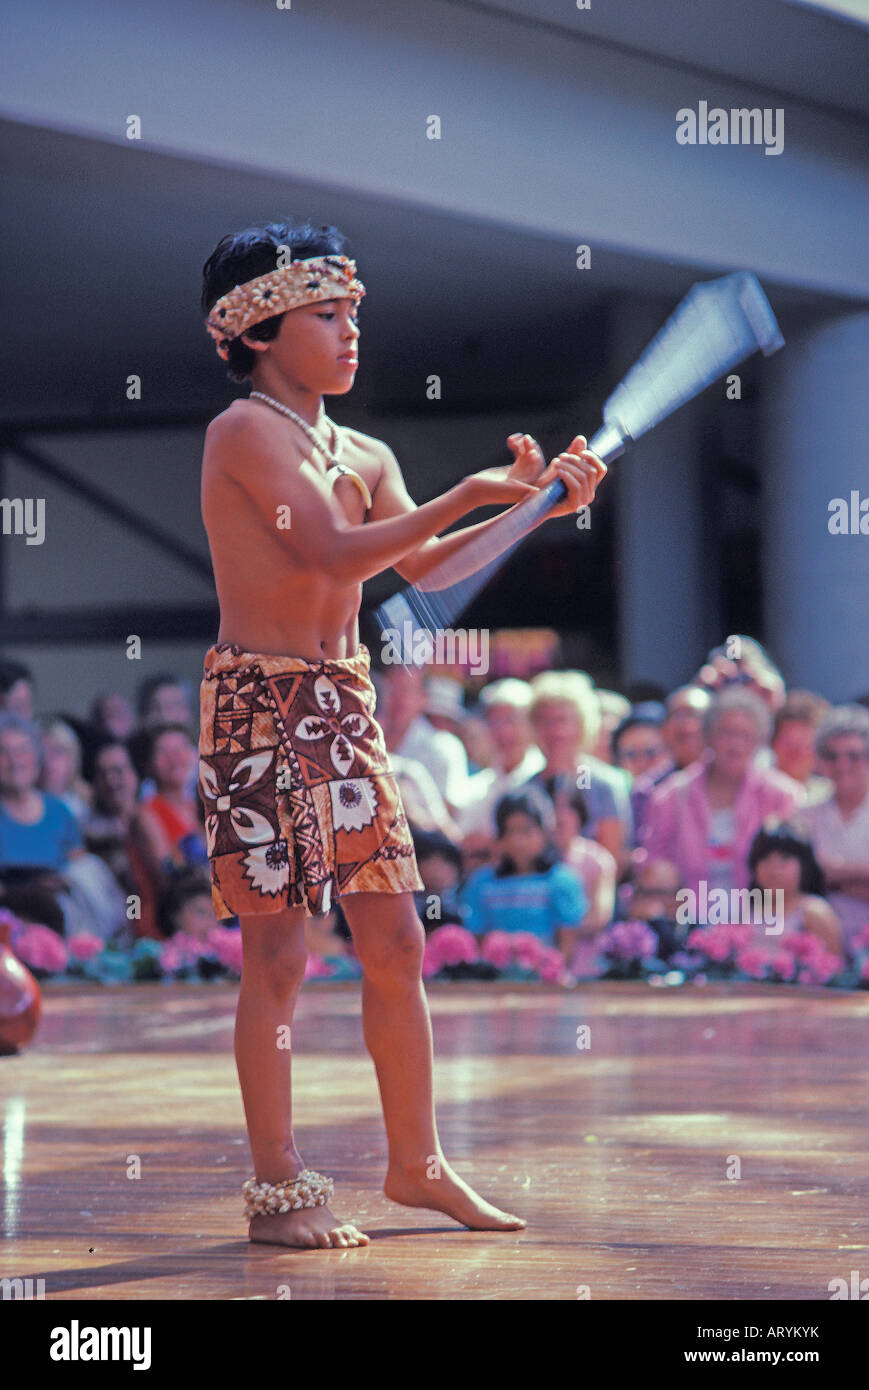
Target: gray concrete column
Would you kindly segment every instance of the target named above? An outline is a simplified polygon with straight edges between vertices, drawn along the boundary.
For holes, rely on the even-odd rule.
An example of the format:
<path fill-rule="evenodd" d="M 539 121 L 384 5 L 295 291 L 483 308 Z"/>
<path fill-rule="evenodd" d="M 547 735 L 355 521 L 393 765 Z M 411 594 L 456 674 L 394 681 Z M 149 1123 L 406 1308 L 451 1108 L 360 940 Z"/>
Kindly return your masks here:
<path fill-rule="evenodd" d="M 837 317 L 788 341 L 776 359 L 766 395 L 764 493 L 764 571 L 766 626 L 770 646 L 780 660 L 788 685 L 813 689 L 838 702 L 869 692 L 869 401 L 869 312 Z M 841 498 L 848 534 L 834 534 L 830 504 Z M 861 519 L 866 533 L 858 532 Z"/>

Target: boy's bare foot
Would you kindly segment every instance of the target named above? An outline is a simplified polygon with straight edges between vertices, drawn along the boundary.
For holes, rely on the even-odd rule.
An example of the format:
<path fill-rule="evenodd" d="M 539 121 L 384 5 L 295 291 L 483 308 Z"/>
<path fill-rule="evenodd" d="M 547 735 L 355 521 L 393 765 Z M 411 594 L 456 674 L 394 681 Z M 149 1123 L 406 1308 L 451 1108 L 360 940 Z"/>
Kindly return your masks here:
<path fill-rule="evenodd" d="M 514 1230 L 523 1228 L 528 1224 L 525 1220 L 497 1208 L 482 1198 L 452 1170 L 443 1158 L 439 1164 L 439 1177 L 427 1177 L 427 1166 L 418 1169 L 390 1166 L 384 1184 L 384 1192 L 387 1197 L 400 1204 L 442 1211 L 467 1227 L 478 1230 Z"/>
<path fill-rule="evenodd" d="M 316 1207 L 300 1208 L 283 1213 L 267 1214 L 257 1213 L 251 1219 L 249 1225 L 249 1237 L 251 1241 L 306 1248 L 349 1248 L 370 1244 L 370 1237 L 356 1228 L 352 1223 L 339 1223 L 326 1205 Z"/>

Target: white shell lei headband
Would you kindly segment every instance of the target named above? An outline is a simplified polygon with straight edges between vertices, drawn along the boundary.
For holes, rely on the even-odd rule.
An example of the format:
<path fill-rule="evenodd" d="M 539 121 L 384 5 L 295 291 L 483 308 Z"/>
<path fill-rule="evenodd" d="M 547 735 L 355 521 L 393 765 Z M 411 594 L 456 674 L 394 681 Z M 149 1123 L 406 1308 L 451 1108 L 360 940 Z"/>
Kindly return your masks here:
<path fill-rule="evenodd" d="M 236 286 L 213 305 L 206 320 L 206 330 L 216 342 L 218 355 L 226 361 L 230 342 L 255 324 L 276 314 L 310 303 L 333 298 L 350 297 L 359 300 L 367 293 L 364 286 L 356 277 L 356 262 L 343 255 L 326 255 L 292 262 L 288 265 Z"/>

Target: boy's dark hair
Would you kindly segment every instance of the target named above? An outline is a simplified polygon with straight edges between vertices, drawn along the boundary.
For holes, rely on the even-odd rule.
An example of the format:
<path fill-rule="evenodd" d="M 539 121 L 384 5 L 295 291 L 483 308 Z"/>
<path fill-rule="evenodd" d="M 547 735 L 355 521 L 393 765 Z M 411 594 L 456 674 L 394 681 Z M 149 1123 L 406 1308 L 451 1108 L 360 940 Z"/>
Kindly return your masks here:
<path fill-rule="evenodd" d="M 203 315 L 207 316 L 214 303 L 234 287 L 276 269 L 279 247 L 289 248 L 293 261 L 315 256 L 344 253 L 347 238 L 331 224 L 314 225 L 310 220 L 289 219 L 253 226 L 240 232 L 225 234 L 203 266 L 203 281 L 200 304 Z M 239 338 L 230 343 L 228 349 L 228 377 L 241 384 L 249 379 L 258 355 Z M 285 310 L 259 322 L 246 331 L 259 341 L 273 341 L 277 335 Z"/>
<path fill-rule="evenodd" d="M 774 852 L 796 858 L 800 864 L 799 892 L 821 896 L 825 895 L 825 880 L 810 840 L 792 821 L 767 822 L 758 830 L 750 846 L 747 863 L 750 874 L 750 888 L 757 888 L 756 869 L 759 862 Z"/>
<path fill-rule="evenodd" d="M 507 794 L 498 801 L 494 811 L 495 821 L 499 840 L 504 835 L 508 818 L 515 814 L 525 815 L 534 820 L 544 833 L 546 841 L 542 854 L 533 862 L 532 871 L 538 873 L 546 873 L 560 860 L 552 841 L 552 831 L 554 812 L 552 805 L 545 793 L 529 785 L 522 790 Z M 518 872 L 510 855 L 504 853 L 494 870 L 496 878 L 514 875 Z"/>

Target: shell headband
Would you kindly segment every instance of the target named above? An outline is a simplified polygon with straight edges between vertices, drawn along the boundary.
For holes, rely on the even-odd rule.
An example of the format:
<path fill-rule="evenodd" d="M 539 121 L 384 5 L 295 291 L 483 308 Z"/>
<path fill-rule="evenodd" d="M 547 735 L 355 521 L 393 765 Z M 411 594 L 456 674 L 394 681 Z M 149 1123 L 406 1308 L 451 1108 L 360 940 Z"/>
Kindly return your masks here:
<path fill-rule="evenodd" d="M 340 297 L 351 297 L 359 301 L 366 293 L 364 285 L 356 278 L 356 262 L 343 255 L 326 255 L 295 261 L 235 287 L 213 304 L 206 321 L 206 330 L 216 342 L 219 356 L 227 361 L 230 342 L 255 324 L 269 317 L 305 304 Z"/>

